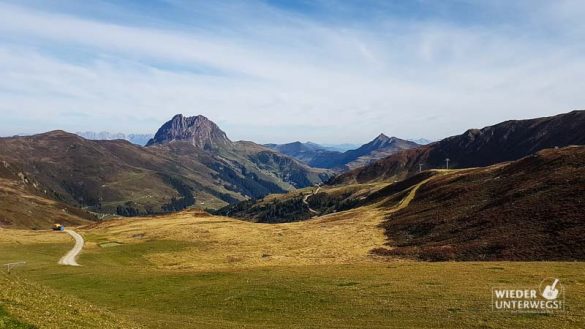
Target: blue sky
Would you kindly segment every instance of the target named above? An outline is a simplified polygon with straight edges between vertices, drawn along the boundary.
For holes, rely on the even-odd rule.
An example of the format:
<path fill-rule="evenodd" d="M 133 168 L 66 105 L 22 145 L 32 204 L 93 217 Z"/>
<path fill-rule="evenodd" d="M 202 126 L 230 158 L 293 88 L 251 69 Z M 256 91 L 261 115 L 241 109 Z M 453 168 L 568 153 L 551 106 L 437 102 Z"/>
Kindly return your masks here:
<path fill-rule="evenodd" d="M 474 1 L 468 0 L 446 1 L 421 0 L 405 1 L 194 1 L 172 0 L 148 1 L 48 1 L 17 0 L 0 2 L 0 135 L 41 132 L 54 129 L 145 133 L 152 132 L 176 113 L 190 115 L 203 114 L 218 123 L 232 138 L 268 142 L 307 140 L 325 143 L 362 143 L 381 133 L 402 137 L 438 139 L 505 120 L 544 116 L 585 108 L 585 19 L 585 2 L 574 0 L 546 1 Z"/>

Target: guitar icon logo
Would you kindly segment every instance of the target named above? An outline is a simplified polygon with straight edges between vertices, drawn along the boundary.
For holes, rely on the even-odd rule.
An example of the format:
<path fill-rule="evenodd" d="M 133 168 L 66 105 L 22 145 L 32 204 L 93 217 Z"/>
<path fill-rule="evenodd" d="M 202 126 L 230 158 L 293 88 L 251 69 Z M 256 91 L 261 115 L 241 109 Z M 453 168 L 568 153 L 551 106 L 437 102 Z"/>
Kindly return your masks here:
<path fill-rule="evenodd" d="M 559 279 L 555 278 L 552 284 L 546 285 L 543 291 L 542 288 L 543 284 L 546 284 L 546 282 L 550 283 L 550 279 L 546 279 L 541 283 L 540 288 L 541 293 L 542 297 L 548 300 L 554 300 L 558 297 L 560 292 L 559 290 L 560 286 L 559 283 Z"/>

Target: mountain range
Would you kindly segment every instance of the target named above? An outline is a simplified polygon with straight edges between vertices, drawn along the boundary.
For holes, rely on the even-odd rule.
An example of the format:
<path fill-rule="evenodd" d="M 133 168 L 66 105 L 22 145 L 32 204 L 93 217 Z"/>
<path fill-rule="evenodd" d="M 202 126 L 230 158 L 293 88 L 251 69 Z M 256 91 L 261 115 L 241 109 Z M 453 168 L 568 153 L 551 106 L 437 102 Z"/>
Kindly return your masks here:
<path fill-rule="evenodd" d="M 501 191 L 512 188 L 507 181 L 500 180 L 499 167 L 512 160 L 527 165 L 531 156 L 548 160 L 550 152 L 539 155 L 535 153 L 548 149 L 562 148 L 562 152 L 549 158 L 556 160 L 544 169 L 535 164 L 530 166 L 516 165 L 506 167 L 515 169 L 516 185 L 542 186 L 539 191 L 549 190 L 551 200 L 564 191 L 575 196 L 579 195 L 579 188 L 573 189 L 570 177 L 579 173 L 568 167 L 576 156 L 583 157 L 583 149 L 570 145 L 585 145 L 585 111 L 575 111 L 550 117 L 508 121 L 480 129 L 471 129 L 460 135 L 450 137 L 428 145 L 399 151 L 385 158 L 336 176 L 319 189 L 320 193 L 307 197 L 306 191 L 289 193 L 286 197 L 244 202 L 221 209 L 218 213 L 261 222 L 283 222 L 310 219 L 315 213 L 322 215 L 373 204 L 384 207 L 386 203 L 393 205 L 404 197 L 403 193 L 431 175 L 447 173 L 445 158 L 450 157 L 450 169 L 478 168 L 461 175 L 451 175 L 464 181 L 436 179 L 446 184 L 436 184 L 435 193 L 420 194 L 427 197 L 423 201 L 441 205 L 434 211 L 450 213 L 454 208 L 448 206 L 449 193 L 455 194 L 461 192 L 459 215 L 471 213 L 475 209 L 471 202 L 464 204 L 467 197 L 477 199 L 477 204 L 496 199 Z M 555 183 L 561 192 L 542 184 L 540 176 L 545 174 L 546 168 L 551 169 L 551 178 L 556 171 L 564 173 Z M 557 204 L 566 204 L 572 215 L 576 206 L 574 196 L 561 200 L 557 200 Z M 467 184 L 472 181 L 481 192 L 464 196 Z M 524 193 L 520 190 L 506 201 L 506 205 L 512 207 L 510 200 L 524 200 Z M 540 199 L 542 210 L 556 209 L 558 205 L 549 205 L 545 199 Z M 485 177 L 485 186 L 481 185 L 482 180 L 477 180 L 478 176 Z M 444 194 L 442 188 L 451 192 Z M 532 171 L 524 175 L 523 170 Z M 391 200 L 382 202 L 383 197 Z M 492 192 L 482 189 L 489 187 Z M 483 175 L 488 170 L 491 175 Z M 493 184 L 488 179 L 496 180 Z"/>
<path fill-rule="evenodd" d="M 84 132 L 76 132 L 77 135 L 86 139 L 93 140 L 114 140 L 118 139 L 125 140 L 137 145 L 143 146 L 154 136 L 151 134 L 132 134 L 116 133 L 112 133 L 104 131 L 100 132 L 86 131 Z"/>
<path fill-rule="evenodd" d="M 363 145 L 356 149 L 343 152 L 335 151 L 328 149 L 317 144 L 308 142 L 306 143 L 296 142 L 285 144 L 267 144 L 267 146 L 281 153 L 288 155 L 306 163 L 311 167 L 331 169 L 342 171 L 359 167 L 399 151 L 418 147 L 419 145 L 413 142 L 381 134 L 369 143 Z"/>
<path fill-rule="evenodd" d="M 255 143 L 243 141 L 233 142 L 212 122 L 203 116 L 189 117 L 177 115 L 161 127 L 146 147 L 141 147 L 122 140 L 90 140 L 62 131 L 56 131 L 25 137 L 0 138 L 0 161 L 13 168 L 18 168 L 10 178 L 15 181 L 20 180 L 19 176 L 26 176 L 33 189 L 54 200 L 100 213 L 116 213 L 124 215 L 133 215 L 165 212 L 183 209 L 196 203 L 205 208 L 216 208 L 248 198 L 257 198 L 272 193 L 279 193 L 323 182 L 331 176 L 326 170 L 312 168 L 292 158 Z"/>
<path fill-rule="evenodd" d="M 31 136 L 0 138 L 0 196 L 0 222 L 4 225 L 26 221 L 30 214 L 59 216 L 63 222 L 78 223 L 107 214 L 116 214 L 128 216 L 169 212 L 195 206 L 208 209 L 217 209 L 246 200 L 252 200 L 239 208 L 223 208 L 226 213 L 240 208 L 242 216 L 249 215 L 264 221 L 253 209 L 261 209 L 269 219 L 281 213 L 281 220 L 310 218 L 310 213 L 296 211 L 304 207 L 301 198 L 295 198 L 293 203 L 282 202 L 284 209 L 293 209 L 290 213 L 271 203 L 256 208 L 254 200 L 275 193 L 282 193 L 322 183 L 344 192 L 335 197 L 310 198 L 313 207 L 323 213 L 351 208 L 362 203 L 360 196 L 346 187 L 357 183 L 392 182 L 413 176 L 420 170 L 444 168 L 446 158 L 450 159 L 449 168 L 481 167 L 519 159 L 544 149 L 585 144 L 585 111 L 575 111 L 551 117 L 509 121 L 479 129 L 471 129 L 462 134 L 423 146 L 411 142 L 381 134 L 371 142 L 353 150 L 338 152 L 326 149 L 315 143 L 295 143 L 265 146 L 246 141 L 233 141 L 213 122 L 202 116 L 186 117 L 178 114 L 163 125 L 144 147 L 122 140 L 90 140 L 60 130 Z M 364 165 L 336 175 L 326 167 L 341 170 Z"/>
<path fill-rule="evenodd" d="M 585 111 L 580 110 L 548 117 L 524 120 L 512 120 L 479 129 L 470 129 L 460 135 L 453 136 L 415 149 L 401 151 L 362 167 L 337 176 L 331 183 L 336 184 L 343 184 L 351 182 L 366 182 L 403 179 L 421 170 L 447 167 L 446 159 L 449 159 L 449 168 L 460 168 L 479 167 L 517 159 L 534 153 L 546 148 L 550 148 L 585 144 Z"/>

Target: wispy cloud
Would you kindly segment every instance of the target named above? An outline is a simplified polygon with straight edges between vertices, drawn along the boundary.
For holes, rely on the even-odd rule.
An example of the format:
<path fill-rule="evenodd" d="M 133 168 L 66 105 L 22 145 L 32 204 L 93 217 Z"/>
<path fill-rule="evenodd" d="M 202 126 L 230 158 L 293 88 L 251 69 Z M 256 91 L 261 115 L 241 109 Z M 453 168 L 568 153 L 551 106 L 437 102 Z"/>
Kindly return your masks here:
<path fill-rule="evenodd" d="M 365 141 L 381 132 L 397 136 L 437 138 L 507 119 L 539 116 L 583 108 L 585 61 L 583 54 L 584 25 L 577 17 L 585 12 L 585 6 L 575 1 L 545 2 L 535 1 L 514 3 L 517 17 L 510 17 L 510 5 L 503 1 L 469 2 L 460 0 L 437 6 L 435 2 L 421 1 L 413 8 L 381 7 L 379 2 L 365 2 L 361 8 L 347 8 L 348 2 L 315 2 L 312 7 L 254 2 L 199 2 L 167 1 L 158 3 L 156 10 L 134 3 L 132 8 L 102 2 L 92 15 L 91 5 L 63 6 L 56 9 L 26 3 L 0 4 L 0 108 L 3 114 L 38 118 L 38 123 L 28 125 L 29 132 L 60 128 L 79 130 L 151 131 L 175 113 L 204 114 L 232 129 L 230 136 L 236 139 L 253 139 L 261 142 L 309 139 L 325 142 L 348 142 Z M 7 135 L 24 131 L 4 121 L 0 123 L 0 133 Z M 73 119 L 65 113 L 84 113 L 89 117 Z M 274 127 L 268 135 L 257 127 Z M 356 18 L 347 14 L 352 11 L 362 13 Z M 489 10 L 494 19 L 480 14 Z"/>

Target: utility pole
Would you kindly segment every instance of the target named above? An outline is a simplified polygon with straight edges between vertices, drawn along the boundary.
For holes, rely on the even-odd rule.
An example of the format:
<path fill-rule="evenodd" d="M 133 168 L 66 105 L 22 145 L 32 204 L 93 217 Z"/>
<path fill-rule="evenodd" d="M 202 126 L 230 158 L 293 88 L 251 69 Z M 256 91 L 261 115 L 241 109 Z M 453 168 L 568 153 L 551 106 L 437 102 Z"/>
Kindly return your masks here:
<path fill-rule="evenodd" d="M 448 158 L 445 159 L 446 163 L 446 169 L 449 169 L 449 163 L 450 159 Z"/>
<path fill-rule="evenodd" d="M 421 163 L 417 164 L 419 165 L 419 173 L 423 172 L 422 171 L 422 168 L 423 164 Z"/>

